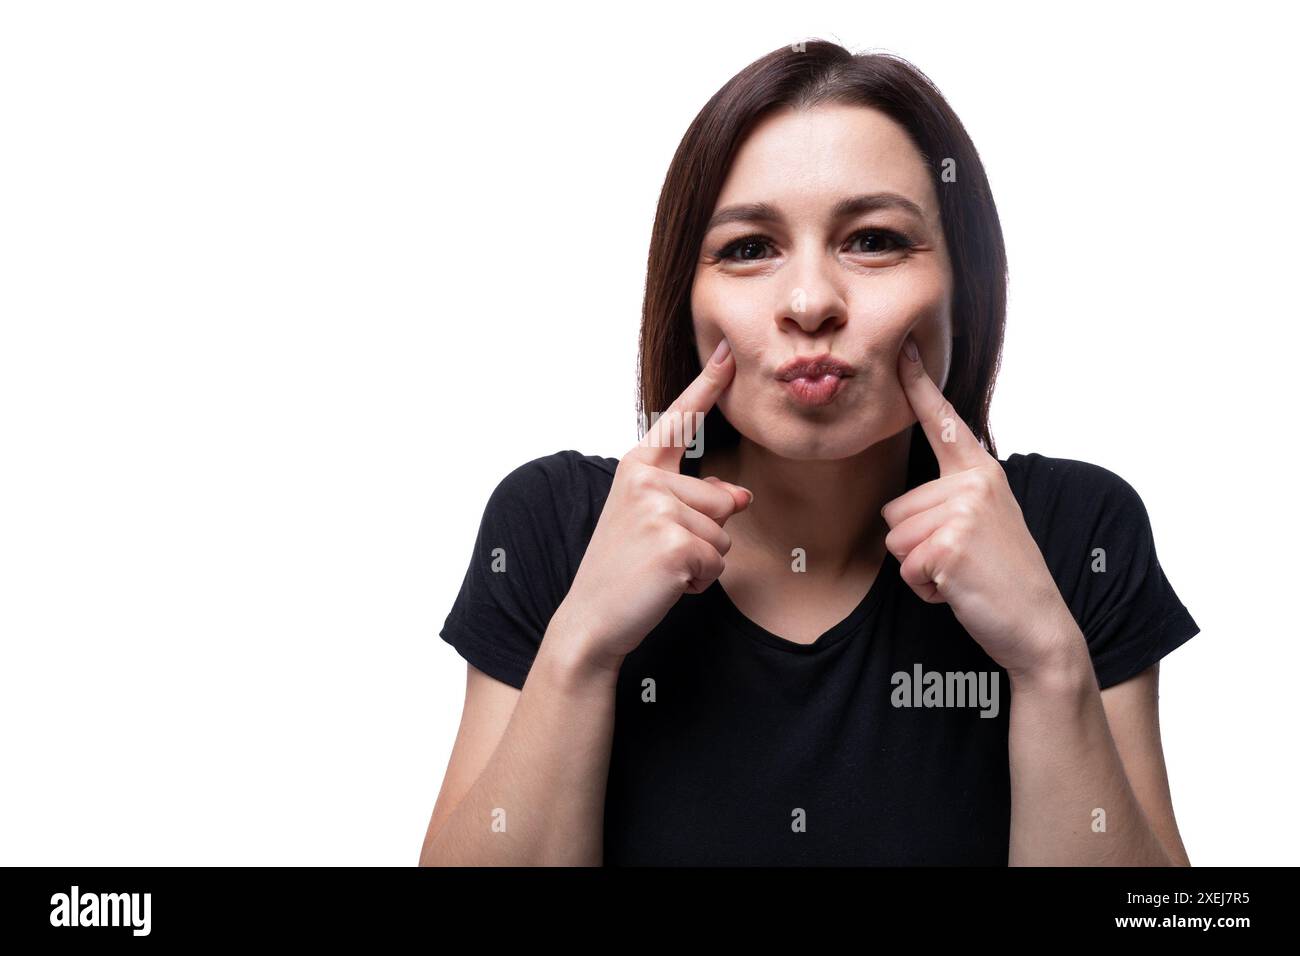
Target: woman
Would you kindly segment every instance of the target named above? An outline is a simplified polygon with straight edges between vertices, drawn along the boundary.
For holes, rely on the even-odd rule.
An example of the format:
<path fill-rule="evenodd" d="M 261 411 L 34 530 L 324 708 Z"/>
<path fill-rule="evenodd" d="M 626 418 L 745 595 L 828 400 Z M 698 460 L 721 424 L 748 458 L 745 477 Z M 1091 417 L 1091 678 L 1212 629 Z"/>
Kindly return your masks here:
<path fill-rule="evenodd" d="M 1156 699 L 1157 661 L 1200 630 L 1160 570 L 1143 501 L 1121 477 L 1093 463 L 1028 454 L 998 460 L 987 417 L 1004 334 L 1006 263 L 1001 231 L 982 165 L 961 123 L 925 77 L 903 60 L 812 42 L 760 58 L 711 98 L 685 135 L 664 184 L 651 243 L 641 345 L 643 439 L 619 461 L 564 451 L 518 467 L 492 493 L 462 590 L 441 633 L 469 662 L 463 718 L 421 854 L 421 864 L 1188 864 L 1174 818 L 1159 738 Z"/>

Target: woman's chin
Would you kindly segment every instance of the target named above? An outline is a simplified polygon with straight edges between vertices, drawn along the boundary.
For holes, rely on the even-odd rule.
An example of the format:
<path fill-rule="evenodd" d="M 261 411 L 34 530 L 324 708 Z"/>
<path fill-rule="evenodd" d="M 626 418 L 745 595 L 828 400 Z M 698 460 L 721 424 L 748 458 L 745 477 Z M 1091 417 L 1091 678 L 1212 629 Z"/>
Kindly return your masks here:
<path fill-rule="evenodd" d="M 856 419 L 849 428 L 844 423 L 820 424 L 801 422 L 778 428 L 738 429 L 744 437 L 777 456 L 793 460 L 838 460 L 860 454 L 875 444 L 896 434 L 902 426 L 891 429 L 886 422 L 862 422 Z"/>

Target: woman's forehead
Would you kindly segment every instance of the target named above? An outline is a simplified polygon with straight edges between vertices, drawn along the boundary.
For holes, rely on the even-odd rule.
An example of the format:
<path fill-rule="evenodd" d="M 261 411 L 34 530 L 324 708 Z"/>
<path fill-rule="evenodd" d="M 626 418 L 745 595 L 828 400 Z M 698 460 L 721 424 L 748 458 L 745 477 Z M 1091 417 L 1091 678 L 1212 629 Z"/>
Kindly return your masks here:
<path fill-rule="evenodd" d="M 718 198 L 717 208 L 739 203 L 764 202 L 777 207 L 788 218 L 807 216 L 823 218 L 844 198 L 861 194 L 890 193 L 910 199 L 929 215 L 937 213 L 932 176 L 923 157 L 903 127 L 883 113 L 869 107 L 834 104 L 805 110 L 783 109 L 768 115 L 754 128 L 739 149 Z"/>

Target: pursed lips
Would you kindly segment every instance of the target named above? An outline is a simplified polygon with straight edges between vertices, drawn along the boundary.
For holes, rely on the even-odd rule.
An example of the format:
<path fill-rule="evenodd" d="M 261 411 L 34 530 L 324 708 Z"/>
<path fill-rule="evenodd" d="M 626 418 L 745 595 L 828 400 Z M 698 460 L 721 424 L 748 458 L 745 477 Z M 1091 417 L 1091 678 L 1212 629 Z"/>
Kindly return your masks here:
<path fill-rule="evenodd" d="M 854 373 L 854 368 L 847 363 L 830 356 L 818 356 L 810 358 L 796 358 L 782 365 L 777 371 L 776 376 L 779 380 L 788 382 L 803 378 L 813 380 L 820 379 L 828 375 L 840 378 L 851 377 Z"/>

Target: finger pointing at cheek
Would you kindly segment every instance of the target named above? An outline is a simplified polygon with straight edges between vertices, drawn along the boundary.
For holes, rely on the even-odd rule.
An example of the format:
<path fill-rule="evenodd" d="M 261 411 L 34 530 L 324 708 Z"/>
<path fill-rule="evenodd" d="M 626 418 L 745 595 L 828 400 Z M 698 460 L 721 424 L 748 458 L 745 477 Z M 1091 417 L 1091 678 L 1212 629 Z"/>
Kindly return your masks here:
<path fill-rule="evenodd" d="M 976 437 L 924 368 L 915 339 L 908 335 L 898 358 L 898 374 L 905 394 L 933 450 L 939 465 L 940 477 L 987 463 L 989 456 Z"/>

